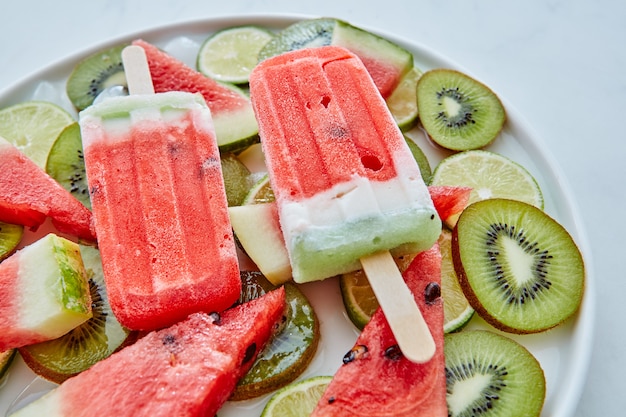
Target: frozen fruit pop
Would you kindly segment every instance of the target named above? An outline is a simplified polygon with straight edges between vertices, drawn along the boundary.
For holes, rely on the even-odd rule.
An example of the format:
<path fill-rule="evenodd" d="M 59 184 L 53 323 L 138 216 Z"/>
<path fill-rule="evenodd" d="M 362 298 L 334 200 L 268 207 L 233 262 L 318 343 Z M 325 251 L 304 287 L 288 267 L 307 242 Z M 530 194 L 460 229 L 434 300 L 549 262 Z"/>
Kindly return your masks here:
<path fill-rule="evenodd" d="M 385 311 L 390 321 L 395 310 L 405 320 L 405 314 L 412 309 L 411 319 L 419 312 L 388 251 L 401 246 L 415 252 L 430 248 L 441 232 L 441 223 L 415 161 L 402 135 L 368 73 L 359 58 L 344 48 L 330 46 L 298 50 L 262 61 L 252 73 L 250 79 L 251 98 L 258 120 L 263 149 L 279 211 L 279 218 L 293 270 L 294 281 L 302 282 L 322 279 L 365 266 L 366 273 L 372 267 L 397 277 L 370 282 L 384 311 L 386 306 L 381 298 L 387 298 L 393 305 Z M 386 291 L 390 296 L 386 296 L 379 291 Z"/>
<path fill-rule="evenodd" d="M 129 61 L 133 53 L 139 53 L 139 62 L 147 68 L 141 47 L 128 47 L 133 49 L 125 50 L 124 59 L 131 95 L 107 99 L 82 111 L 80 117 L 86 169 L 104 275 L 111 306 L 120 323 L 131 329 L 149 330 L 168 326 L 197 311 L 221 311 L 229 307 L 238 299 L 241 287 L 236 250 L 228 215 L 219 155 L 209 109 L 201 96 L 189 93 L 175 92 L 152 94 L 149 74 L 137 83 Z"/>

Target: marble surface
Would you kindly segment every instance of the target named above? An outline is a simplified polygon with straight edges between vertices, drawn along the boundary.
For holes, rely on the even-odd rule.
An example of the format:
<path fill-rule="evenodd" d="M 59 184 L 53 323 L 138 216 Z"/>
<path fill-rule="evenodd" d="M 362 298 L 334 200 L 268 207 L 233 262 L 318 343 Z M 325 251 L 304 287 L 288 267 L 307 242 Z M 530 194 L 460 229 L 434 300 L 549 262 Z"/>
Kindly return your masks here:
<path fill-rule="evenodd" d="M 419 42 L 452 59 L 488 84 L 514 106 L 529 122 L 548 150 L 558 161 L 568 184 L 576 197 L 590 244 L 597 310 L 594 349 L 585 386 L 575 416 L 622 415 L 626 405 L 621 375 L 626 369 L 622 295 L 626 290 L 623 262 L 625 223 L 620 217 L 626 212 L 626 199 L 624 191 L 626 142 L 622 123 L 626 106 L 626 3 L 618 0 L 531 0 L 523 2 L 504 2 L 496 0 L 411 1 L 389 0 L 380 3 L 366 0 L 340 2 L 321 0 L 304 3 L 289 1 L 228 1 L 141 0 L 127 1 L 106 0 L 70 1 L 22 0 L 2 3 L 0 31 L 0 91 L 40 68 L 107 39 L 166 24 L 201 18 L 254 13 L 291 13 L 333 16 Z"/>

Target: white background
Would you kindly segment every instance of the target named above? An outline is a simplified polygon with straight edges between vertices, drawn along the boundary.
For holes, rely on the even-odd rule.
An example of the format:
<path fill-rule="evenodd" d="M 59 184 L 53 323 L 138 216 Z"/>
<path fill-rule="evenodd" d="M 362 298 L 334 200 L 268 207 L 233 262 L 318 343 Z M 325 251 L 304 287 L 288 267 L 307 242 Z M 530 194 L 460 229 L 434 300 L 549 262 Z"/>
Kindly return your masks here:
<path fill-rule="evenodd" d="M 338 1 L 316 0 L 307 2 L 283 1 L 136 0 L 132 1 L 82 0 L 64 1 L 32 0 L 2 1 L 0 7 L 0 91 L 40 68 L 110 38 L 166 24 L 208 17 L 258 13 L 294 13 L 338 17 L 358 25 L 377 29 L 425 45 L 457 62 L 494 89 L 521 113 L 559 163 L 576 198 L 591 247 L 597 302 L 595 343 L 586 386 L 575 417 L 624 415 L 626 397 L 622 391 L 626 361 L 624 357 L 624 294 L 626 290 L 624 223 L 626 200 L 623 187 L 626 176 L 626 113 L 626 3 L 622 0 L 528 0 L 519 2 L 496 0 L 432 0 Z"/>

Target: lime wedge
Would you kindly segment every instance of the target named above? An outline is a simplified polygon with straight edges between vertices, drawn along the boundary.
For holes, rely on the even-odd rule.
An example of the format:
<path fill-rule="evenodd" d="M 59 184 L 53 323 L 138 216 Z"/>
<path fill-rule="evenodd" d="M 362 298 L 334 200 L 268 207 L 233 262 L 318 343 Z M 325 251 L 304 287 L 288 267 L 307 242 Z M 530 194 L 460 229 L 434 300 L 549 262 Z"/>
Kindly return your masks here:
<path fill-rule="evenodd" d="M 410 130 L 416 123 L 418 114 L 416 89 L 417 83 L 422 71 L 414 66 L 402 79 L 396 88 L 386 100 L 387 105 L 391 112 L 394 119 L 402 131 Z"/>
<path fill-rule="evenodd" d="M 247 83 L 250 72 L 258 62 L 259 51 L 275 36 L 271 31 L 257 26 L 241 26 L 222 30 L 215 33 L 204 41 L 200 48 L 197 58 L 197 67 L 199 72 L 216 80 L 238 84 Z"/>
<path fill-rule="evenodd" d="M 24 227 L 21 225 L 17 225 L 0 222 L 0 261 L 9 256 L 17 247 L 21 240 L 23 236 Z"/>
<path fill-rule="evenodd" d="M 442 257 L 441 271 L 442 291 L 442 297 L 444 301 L 444 332 L 447 333 L 459 330 L 465 326 L 473 316 L 474 310 L 470 305 L 462 291 L 455 272 L 452 259 L 451 248 L 451 232 L 444 228 L 439 239 L 439 244 Z"/>
<path fill-rule="evenodd" d="M 270 399 L 262 412 L 261 417 L 305 417 L 311 414 L 332 378 L 331 376 L 316 376 L 286 386 L 276 392 Z"/>
<path fill-rule="evenodd" d="M 0 135 L 13 144 L 22 152 L 44 170 L 50 149 L 58 136 L 64 128 L 74 122 L 72 116 L 65 110 L 59 106 L 52 103 L 41 101 L 27 101 L 0 110 Z"/>
<path fill-rule="evenodd" d="M 491 198 L 502 198 L 522 201 L 543 209 L 543 194 L 536 180 L 525 168 L 508 158 L 493 152 L 482 150 L 471 150 L 452 155 L 444 159 L 436 166 L 431 179 L 431 185 L 438 186 L 444 185 L 453 186 L 464 186 L 472 188 L 468 204 Z M 459 216 L 446 220 L 448 226 L 453 227 Z"/>
<path fill-rule="evenodd" d="M 2 382 L 7 374 L 7 372 L 12 362 L 16 355 L 17 349 L 10 349 L 5 351 L 0 351 L 0 382 Z"/>
<path fill-rule="evenodd" d="M 267 203 L 274 201 L 274 194 L 269 181 L 269 175 L 265 174 L 253 185 L 247 195 L 244 199 L 242 205 L 254 204 Z"/>

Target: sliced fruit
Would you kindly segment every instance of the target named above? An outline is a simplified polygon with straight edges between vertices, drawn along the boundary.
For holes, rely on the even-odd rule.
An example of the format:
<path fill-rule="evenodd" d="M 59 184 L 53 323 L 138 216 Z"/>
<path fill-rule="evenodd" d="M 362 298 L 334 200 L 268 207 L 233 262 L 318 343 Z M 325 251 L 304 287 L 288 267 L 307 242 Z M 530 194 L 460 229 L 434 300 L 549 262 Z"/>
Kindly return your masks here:
<path fill-rule="evenodd" d="M 66 84 L 66 91 L 69 98 L 78 111 L 82 110 L 91 105 L 97 96 L 106 89 L 115 86 L 127 86 L 126 80 L 121 57 L 121 52 L 127 44 L 115 46 L 105 50 L 96 52 L 80 61 L 75 67 L 69 77 Z"/>
<path fill-rule="evenodd" d="M 469 199 L 472 189 L 468 187 L 451 186 L 430 185 L 428 189 L 439 216 L 444 222 L 450 222 L 452 218 L 456 220 L 461 213 L 469 203 Z"/>
<path fill-rule="evenodd" d="M 10 349 L 8 350 L 0 351 L 0 382 L 1 384 L 7 374 L 8 370 L 14 359 L 16 355 L 17 349 Z"/>
<path fill-rule="evenodd" d="M 354 26 L 344 21 L 330 18 L 322 18 L 299 21 L 284 29 L 259 52 L 259 60 L 264 60 L 272 56 L 302 48 L 330 45 L 342 46 L 358 55 L 369 72 L 382 96 L 387 97 L 392 93 L 406 73 L 410 71 L 413 66 L 413 57 L 411 53 L 403 48 L 377 35 Z"/>
<path fill-rule="evenodd" d="M 24 229 L 22 225 L 18 225 L 0 222 L 0 261 L 12 254 L 22 240 Z"/>
<path fill-rule="evenodd" d="M 415 126 L 418 117 L 417 98 L 416 93 L 417 81 L 423 72 L 415 66 L 408 73 L 406 73 L 392 93 L 386 99 L 387 104 L 391 113 L 399 127 L 402 131 L 406 131 Z"/>
<path fill-rule="evenodd" d="M 487 331 L 465 331 L 445 336 L 445 368 L 447 391 L 448 416 L 455 417 L 480 415 L 486 417 L 506 416 L 511 417 L 532 417 L 540 415 L 545 398 L 546 388 L 545 378 L 539 363 L 526 348 L 509 338 Z"/>
<path fill-rule="evenodd" d="M 95 241 L 95 234 L 92 228 L 92 213 L 73 196 L 14 146 L 0 137 L 0 164 L 3 168 L 0 172 L 0 221 L 26 226 L 35 229 L 41 225 L 47 217 L 51 218 L 54 225 L 61 233 L 67 233 L 88 241 Z"/>
<path fill-rule="evenodd" d="M 305 296 L 294 284 L 284 283 L 287 307 L 280 328 L 268 343 L 265 349 L 260 353 L 249 371 L 239 381 L 231 400 L 244 400 L 267 394 L 294 381 L 308 366 L 316 353 L 320 335 L 318 320 L 314 310 Z M 253 271 L 242 272 L 243 285 L 241 302 L 246 302 L 259 297 L 276 288 L 261 273 Z"/>
<path fill-rule="evenodd" d="M 225 28 L 213 34 L 204 41 L 199 50 L 196 64 L 198 71 L 209 77 L 221 81 L 239 84 L 247 83 L 249 75 L 252 69 L 258 62 L 259 51 L 274 37 L 274 33 L 262 27 L 251 25 Z"/>
<path fill-rule="evenodd" d="M 250 172 L 246 166 L 232 153 L 222 153 L 220 156 L 222 173 L 224 180 L 224 185 L 229 206 L 237 206 L 242 204 L 251 187 L 251 181 Z"/>
<path fill-rule="evenodd" d="M 136 342 L 94 365 L 80 374 L 67 380 L 63 384 L 17 411 L 13 416 L 85 416 L 104 415 L 129 416 L 215 416 L 232 392 L 238 379 L 248 370 L 273 333 L 274 327 L 280 322 L 285 306 L 284 290 L 280 288 L 249 302 L 225 311 L 221 314 L 193 313 L 186 319 L 170 327 L 148 333 Z"/>
<path fill-rule="evenodd" d="M 0 135 L 15 146 L 38 166 L 44 169 L 50 148 L 61 131 L 75 121 L 66 110 L 55 104 L 43 101 L 25 101 L 0 110 Z"/>
<path fill-rule="evenodd" d="M 454 265 L 460 284 L 469 302 L 482 318 L 500 330 L 515 333 L 533 333 L 546 330 L 563 322 L 577 311 L 582 300 L 585 272 L 582 256 L 572 237 L 560 224 L 537 207 L 518 201 L 502 199 L 488 199 L 471 204 L 463 211 L 453 232 L 452 241 L 452 253 Z"/>
<path fill-rule="evenodd" d="M 441 186 L 456 186 L 471 187 L 471 191 L 468 204 L 490 198 L 504 198 L 522 201 L 542 209 L 544 202 L 542 192 L 536 180 L 523 166 L 504 156 L 490 151 L 480 150 L 472 150 L 455 154 L 441 160 L 434 170 L 430 185 Z M 458 216 L 443 220 L 448 226 L 453 227 L 457 220 Z"/>
<path fill-rule="evenodd" d="M 331 376 L 316 376 L 296 382 L 284 387 L 276 392 L 270 399 L 263 410 L 261 417 L 302 417 L 309 416 L 315 407 L 332 378 Z"/>
<path fill-rule="evenodd" d="M 275 286 L 292 279 L 292 271 L 282 232 L 279 224 L 277 207 L 275 203 L 266 203 L 264 204 L 251 204 L 229 207 L 229 215 L 234 234 L 246 253 L 259 269 Z"/>
<path fill-rule="evenodd" d="M 89 284 L 92 302 L 92 318 L 59 338 L 53 340 L 22 347 L 19 351 L 26 364 L 36 373 L 46 379 L 59 384 L 65 380 L 87 369 L 97 362 L 109 356 L 121 348 L 135 341 L 138 334 L 122 327 L 116 319 L 110 307 L 107 296 L 99 251 L 94 247 L 81 245 L 80 249 L 82 258 L 89 278 Z"/>
<path fill-rule="evenodd" d="M 434 69 L 426 72 L 419 78 L 417 85 L 417 105 L 421 123 L 432 140 L 444 148 L 455 150 L 465 150 L 481 148 L 492 142 L 502 130 L 506 117 L 505 111 L 499 99 L 488 87 L 474 79 L 458 71 L 449 69 Z"/>
<path fill-rule="evenodd" d="M 258 140 L 258 128 L 255 116 L 249 98 L 244 91 L 232 85 L 220 83 L 198 72 L 154 46 L 142 40 L 137 40 L 132 43 L 140 46 L 146 51 L 155 92 L 178 91 L 183 91 L 202 94 L 211 112 L 217 138 L 218 145 L 221 151 L 234 151 L 243 149 Z"/>
<path fill-rule="evenodd" d="M 91 300 L 87 280 L 87 276 L 77 244 L 53 234 L 49 234 L 16 252 L 0 264 L 0 284 L 2 296 L 0 300 L 0 315 L 3 319 L 0 323 L 0 351 L 53 339 L 59 337 L 92 317 Z"/>
<path fill-rule="evenodd" d="M 377 311 L 358 337 L 354 347 L 343 357 L 343 365 L 338 369 L 310 417 L 331 416 L 424 416 L 447 416 L 446 397 L 446 379 L 444 369 L 443 303 L 440 294 L 440 269 L 441 259 L 438 247 L 436 243 L 432 248 L 417 254 L 403 275 L 417 302 L 436 344 L 436 352 L 430 360 L 424 363 L 413 363 L 403 356 L 381 309 Z"/>
<path fill-rule="evenodd" d="M 244 199 L 243 203 L 244 205 L 255 204 L 269 203 L 274 201 L 275 197 L 269 181 L 269 175 L 265 174 L 252 186 L 247 195 Z"/>
<path fill-rule="evenodd" d="M 79 124 L 75 122 L 65 128 L 59 135 L 55 141 L 48 156 L 45 169 L 48 174 L 58 182 L 88 208 L 91 209 L 91 205 L 88 186 L 86 177 L 80 128 Z"/>
<path fill-rule="evenodd" d="M 442 286 L 441 284 L 442 297 L 444 301 L 444 332 L 448 333 L 460 330 L 467 324 L 474 314 L 474 310 L 467 300 L 459 284 L 454 268 L 451 251 L 451 242 L 452 232 L 444 228 L 438 241 L 442 256 L 441 275 Z"/>
<path fill-rule="evenodd" d="M 414 158 L 418 164 L 424 183 L 428 185 L 431 181 L 432 171 L 429 160 L 425 154 L 419 146 L 409 137 L 405 136 L 405 139 Z"/>

